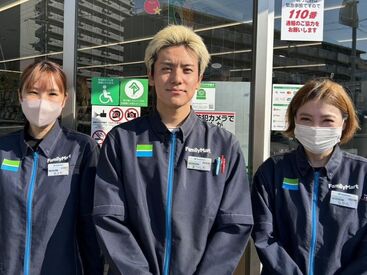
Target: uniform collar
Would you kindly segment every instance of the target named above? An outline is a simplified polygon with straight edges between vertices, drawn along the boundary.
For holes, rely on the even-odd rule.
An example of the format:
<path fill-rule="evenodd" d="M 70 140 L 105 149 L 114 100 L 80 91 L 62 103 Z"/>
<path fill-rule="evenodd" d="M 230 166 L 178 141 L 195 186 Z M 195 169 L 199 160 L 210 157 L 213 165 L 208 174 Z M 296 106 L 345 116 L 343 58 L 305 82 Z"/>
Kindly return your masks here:
<path fill-rule="evenodd" d="M 338 169 L 342 161 L 343 155 L 342 151 L 338 145 L 336 145 L 328 162 L 324 168 L 325 168 L 327 177 L 331 179 Z M 296 151 L 296 160 L 297 166 L 301 175 L 304 176 L 308 173 L 309 173 L 309 170 L 313 170 L 309 163 L 307 156 L 304 150 L 303 146 L 299 145 Z"/>
<path fill-rule="evenodd" d="M 28 149 L 31 150 L 27 143 L 26 144 L 25 137 L 25 131 L 27 131 L 27 124 L 20 133 L 19 138 L 19 142 L 21 154 L 21 159 L 23 159 L 27 154 Z"/>
<path fill-rule="evenodd" d="M 183 142 L 188 136 L 192 130 L 195 125 L 197 125 L 198 119 L 198 118 L 194 111 L 191 109 L 189 114 L 182 125 L 179 127 L 179 131 L 177 133 L 178 138 L 182 139 Z M 157 111 L 154 111 L 150 117 L 150 121 L 153 131 L 163 140 L 165 140 L 170 133 L 170 132 L 167 128 L 163 123 L 159 114 Z"/>
<path fill-rule="evenodd" d="M 303 146 L 299 145 L 296 150 L 296 161 L 297 167 L 299 171 L 302 176 L 303 177 L 308 174 L 310 169 L 312 169 L 312 168 L 309 163 L 307 156 L 304 150 Z"/>
<path fill-rule="evenodd" d="M 50 153 L 56 144 L 57 142 L 58 137 L 60 134 L 62 130 L 58 120 L 57 119 L 55 123 L 53 126 L 50 131 L 44 138 L 40 143 L 38 147 L 43 153 L 46 157 L 49 157 Z M 31 148 L 28 145 L 25 140 L 25 131 L 27 131 L 27 125 L 26 125 L 20 135 L 20 142 L 22 158 L 24 158 L 27 153 L 27 150 Z"/>
<path fill-rule="evenodd" d="M 186 139 L 189 135 L 194 127 L 198 125 L 197 124 L 199 120 L 198 116 L 195 113 L 192 108 L 191 108 L 190 112 L 188 116 L 180 127 L 180 129 L 183 135 L 183 140 L 187 140 Z"/>
<path fill-rule="evenodd" d="M 337 144 L 334 148 L 332 155 L 329 160 L 325 167 L 326 168 L 327 176 L 330 180 L 331 179 L 338 169 L 342 162 L 343 158 L 343 153 L 339 146 Z"/>

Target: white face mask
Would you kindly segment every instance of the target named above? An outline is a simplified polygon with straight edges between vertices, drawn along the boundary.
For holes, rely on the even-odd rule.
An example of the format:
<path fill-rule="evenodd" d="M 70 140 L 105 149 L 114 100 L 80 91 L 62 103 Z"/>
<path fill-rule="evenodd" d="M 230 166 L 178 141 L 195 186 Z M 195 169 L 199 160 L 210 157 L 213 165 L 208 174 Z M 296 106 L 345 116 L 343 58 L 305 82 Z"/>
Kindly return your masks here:
<path fill-rule="evenodd" d="M 294 132 L 296 139 L 309 151 L 315 154 L 320 154 L 334 147 L 340 140 L 342 133 L 343 127 L 339 127 L 335 128 L 331 127 L 313 127 L 297 124 L 296 124 Z"/>
<path fill-rule="evenodd" d="M 43 127 L 51 124 L 55 122 L 60 115 L 62 110 L 62 106 L 58 103 L 44 99 L 40 100 L 39 99 L 33 100 L 25 100 L 25 99 L 21 101 L 21 106 L 24 114 L 27 119 L 31 125 L 34 125 L 38 127 Z"/>

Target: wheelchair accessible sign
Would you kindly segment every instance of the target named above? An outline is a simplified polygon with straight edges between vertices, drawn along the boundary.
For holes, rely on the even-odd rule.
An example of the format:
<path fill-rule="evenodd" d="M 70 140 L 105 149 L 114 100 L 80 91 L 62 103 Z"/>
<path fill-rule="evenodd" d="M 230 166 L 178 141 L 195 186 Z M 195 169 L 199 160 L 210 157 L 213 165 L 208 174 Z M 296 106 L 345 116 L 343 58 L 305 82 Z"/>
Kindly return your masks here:
<path fill-rule="evenodd" d="M 148 107 L 148 79 L 126 79 L 112 78 L 108 78 L 92 77 L 92 90 L 91 103 L 92 105 L 107 106 L 125 106 L 144 107 Z"/>
<path fill-rule="evenodd" d="M 119 105 L 119 90 L 120 80 L 117 78 L 101 78 L 93 77 L 92 80 L 92 89 L 91 104 L 94 105 L 114 106 Z"/>

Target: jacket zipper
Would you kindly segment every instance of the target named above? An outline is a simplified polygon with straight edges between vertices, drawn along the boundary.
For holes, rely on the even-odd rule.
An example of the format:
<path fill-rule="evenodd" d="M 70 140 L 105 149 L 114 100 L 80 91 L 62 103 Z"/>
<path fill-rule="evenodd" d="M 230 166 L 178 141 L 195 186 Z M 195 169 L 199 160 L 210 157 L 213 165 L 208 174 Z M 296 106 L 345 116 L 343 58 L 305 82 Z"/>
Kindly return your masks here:
<path fill-rule="evenodd" d="M 309 270 L 308 275 L 313 275 L 314 273 L 314 259 L 316 243 L 317 229 L 317 224 L 318 218 L 317 214 L 318 200 L 318 195 L 319 177 L 319 173 L 318 171 L 314 173 L 314 178 L 313 193 L 312 197 L 311 222 L 312 222 L 311 229 L 311 241 L 309 257 Z"/>
<path fill-rule="evenodd" d="M 171 228 L 172 202 L 173 180 L 174 166 L 175 160 L 176 138 L 176 133 L 172 133 L 170 143 L 170 151 L 168 167 L 168 175 L 167 194 L 166 217 L 165 225 L 166 229 L 165 244 L 165 253 L 163 271 L 163 275 L 169 275 L 170 260 L 171 256 L 172 235 Z"/>
<path fill-rule="evenodd" d="M 26 216 L 27 214 L 26 223 L 26 235 L 25 244 L 24 265 L 24 275 L 29 275 L 30 259 L 31 244 L 32 234 L 32 211 L 34 188 L 36 179 L 38 164 L 38 160 L 39 156 L 37 152 L 33 152 L 33 163 L 31 176 L 27 197 L 27 201 Z"/>

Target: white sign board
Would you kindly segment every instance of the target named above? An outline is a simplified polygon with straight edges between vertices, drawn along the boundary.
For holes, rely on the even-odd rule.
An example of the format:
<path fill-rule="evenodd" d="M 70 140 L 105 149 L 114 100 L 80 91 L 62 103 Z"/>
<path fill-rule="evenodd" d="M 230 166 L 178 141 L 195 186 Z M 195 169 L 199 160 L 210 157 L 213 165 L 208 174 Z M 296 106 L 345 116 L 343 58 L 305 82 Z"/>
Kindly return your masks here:
<path fill-rule="evenodd" d="M 103 145 L 102 144 L 107 134 L 111 129 L 117 125 L 131 120 L 136 118 L 140 116 L 140 111 L 141 113 L 140 107 L 132 107 L 110 106 L 102 106 L 92 105 L 91 126 L 91 136 L 96 140 L 99 145 Z"/>
<path fill-rule="evenodd" d="M 299 89 L 302 85 L 277 84 L 276 84 L 274 84 L 272 94 L 272 125 L 271 129 L 275 131 L 285 131 L 287 126 L 286 121 L 286 113 L 288 106 L 294 95 Z"/>
<path fill-rule="evenodd" d="M 324 10 L 324 0 L 282 0 L 281 32 L 281 40 L 296 41 L 323 41 Z"/>
<path fill-rule="evenodd" d="M 200 87 L 196 92 L 192 99 L 192 108 L 195 110 L 215 110 L 215 83 L 207 83 L 203 82 Z"/>
<path fill-rule="evenodd" d="M 195 111 L 195 112 L 199 117 L 205 121 L 213 124 L 220 127 L 224 128 L 230 132 L 234 134 L 235 134 L 235 119 L 236 115 L 235 112 L 226 112 L 206 111 Z"/>

